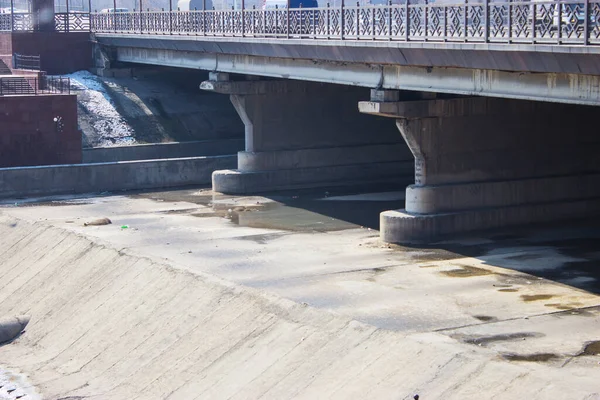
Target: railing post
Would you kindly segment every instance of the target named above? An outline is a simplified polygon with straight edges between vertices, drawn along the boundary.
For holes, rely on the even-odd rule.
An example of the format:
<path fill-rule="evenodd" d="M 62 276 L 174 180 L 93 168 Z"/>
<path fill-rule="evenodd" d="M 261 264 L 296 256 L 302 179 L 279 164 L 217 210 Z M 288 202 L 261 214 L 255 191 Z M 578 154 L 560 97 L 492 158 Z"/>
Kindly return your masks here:
<path fill-rule="evenodd" d="M 173 12 L 172 5 L 172 0 L 169 0 L 169 34 L 173 35 L 172 34 L 172 17 L 173 19 L 172 10 Z"/>
<path fill-rule="evenodd" d="M 256 10 L 256 6 L 255 3 L 252 7 L 252 19 L 251 17 L 252 23 L 252 36 L 255 37 L 256 35 L 256 14 L 257 14 Z"/>
<path fill-rule="evenodd" d="M 512 2 L 509 2 L 508 5 L 508 31 L 509 29 L 508 41 L 509 45 L 512 41 L 512 32 L 513 34 L 512 25 Z"/>
<path fill-rule="evenodd" d="M 14 0 L 12 0 L 10 1 L 11 15 L 10 19 L 11 23 L 11 32 L 15 31 L 14 30 Z"/>
<path fill-rule="evenodd" d="M 446 5 L 443 6 L 444 14 L 444 33 L 443 31 L 444 38 L 444 42 L 447 42 L 448 37 L 447 33 L 448 21 L 448 6 Z"/>
<path fill-rule="evenodd" d="M 392 16 L 392 0 L 388 0 L 388 31 L 389 39 L 391 42 L 393 35 Z"/>
<path fill-rule="evenodd" d="M 410 38 L 410 23 L 409 10 L 410 12 L 409 5 L 409 0 L 405 0 L 405 16 L 406 20 L 405 27 L 405 38 L 406 42 L 408 42 Z"/>
<path fill-rule="evenodd" d="M 69 13 L 69 0 L 65 0 L 66 2 L 66 15 L 65 28 L 65 32 L 68 33 L 69 31 L 70 20 Z"/>
<path fill-rule="evenodd" d="M 535 43 L 536 33 L 536 6 L 534 2 L 530 7 L 531 13 L 531 21 L 532 19 L 531 26 L 531 31 L 532 43 Z"/>
<path fill-rule="evenodd" d="M 428 33 L 428 26 L 429 6 L 428 8 L 429 3 L 428 0 L 425 0 L 424 15 L 424 41 L 427 41 Z"/>
<path fill-rule="evenodd" d="M 326 13 L 326 31 L 327 39 L 330 39 L 330 4 L 328 1 L 326 5 L 327 6 Z"/>
<path fill-rule="evenodd" d="M 299 34 L 301 38 L 304 31 L 303 17 L 302 12 L 302 3 L 300 3 L 299 6 L 299 12 L 298 10 L 299 16 Z M 289 31 L 289 24 L 288 26 L 288 33 Z"/>
<path fill-rule="evenodd" d="M 489 6 L 489 0 L 484 0 L 484 19 L 485 23 L 484 30 L 484 42 L 487 43 L 489 42 L 489 32 L 490 24 L 489 17 L 490 13 Z"/>
<path fill-rule="evenodd" d="M 287 0 L 286 5 L 286 30 L 287 38 L 291 37 L 290 36 L 290 0 Z M 276 15 L 277 17 L 277 12 Z"/>
<path fill-rule="evenodd" d="M 584 7 L 584 16 L 585 20 L 584 21 L 584 45 L 588 45 L 589 41 L 589 9 L 590 11 L 589 4 L 589 0 L 585 0 Z M 597 25 L 598 21 L 596 21 Z"/>
<path fill-rule="evenodd" d="M 143 32 L 143 0 L 139 0 L 140 9 L 139 18 L 140 34 L 144 33 Z"/>
<path fill-rule="evenodd" d="M 464 40 L 466 43 L 468 36 L 468 0 L 465 0 L 464 3 L 463 25 Z"/>
<path fill-rule="evenodd" d="M 356 38 L 358 39 L 360 35 L 360 10 L 359 3 L 357 0 L 356 5 L 357 6 L 356 13 L 356 21 L 355 25 L 356 33 Z"/>
<path fill-rule="evenodd" d="M 113 0 L 113 21 L 114 27 L 113 27 L 115 32 L 117 31 L 117 27 L 116 12 L 116 0 Z"/>
<path fill-rule="evenodd" d="M 345 23 L 345 14 L 344 10 L 345 6 L 345 0 L 341 0 L 340 19 L 341 17 L 340 28 L 340 39 L 342 40 L 344 39 Z"/>
<path fill-rule="evenodd" d="M 241 34 L 243 38 L 245 35 L 245 0 L 241 0 Z"/>
<path fill-rule="evenodd" d="M 205 37 L 207 33 L 206 24 L 206 0 L 203 0 L 202 17 L 202 24 L 203 34 Z"/>
<path fill-rule="evenodd" d="M 372 28 L 371 33 L 372 31 L 372 37 L 374 41 L 376 33 L 375 28 L 375 10 L 374 6 L 371 6 L 371 24 Z"/>
<path fill-rule="evenodd" d="M 557 4 L 558 10 L 558 28 L 557 26 L 558 32 L 557 36 L 558 44 L 562 43 L 561 42 L 562 34 L 562 11 L 563 5 L 560 3 Z"/>

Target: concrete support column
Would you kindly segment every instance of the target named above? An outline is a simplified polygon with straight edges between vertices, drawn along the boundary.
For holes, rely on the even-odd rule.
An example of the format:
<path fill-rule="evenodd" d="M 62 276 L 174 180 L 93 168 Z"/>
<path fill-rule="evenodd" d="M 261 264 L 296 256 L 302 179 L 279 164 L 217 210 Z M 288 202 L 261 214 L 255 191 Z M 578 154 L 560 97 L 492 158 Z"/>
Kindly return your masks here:
<path fill-rule="evenodd" d="M 600 158 L 596 156 L 600 150 L 600 138 L 594 132 L 596 108 L 558 104 L 487 98 L 458 98 L 454 99 L 401 102 L 360 102 L 361 112 L 395 118 L 397 127 L 413 153 L 415 165 L 415 182 L 407 188 L 405 209 L 385 212 L 381 214 L 381 237 L 388 242 L 428 242 L 453 233 L 573 218 L 599 213 L 600 209 Z"/>
<path fill-rule="evenodd" d="M 396 182 L 412 178 L 413 171 L 412 158 L 409 150 L 393 125 L 379 118 L 359 113 L 356 106 L 359 99 L 368 93 L 368 89 L 297 81 L 227 81 L 228 77 L 214 74 L 209 81 L 202 83 L 201 89 L 230 95 L 231 101 L 245 126 L 245 151 L 238 153 L 238 170 L 216 171 L 213 175 L 213 189 L 220 192 L 237 194 L 322 186 L 337 186 L 370 182 Z"/>

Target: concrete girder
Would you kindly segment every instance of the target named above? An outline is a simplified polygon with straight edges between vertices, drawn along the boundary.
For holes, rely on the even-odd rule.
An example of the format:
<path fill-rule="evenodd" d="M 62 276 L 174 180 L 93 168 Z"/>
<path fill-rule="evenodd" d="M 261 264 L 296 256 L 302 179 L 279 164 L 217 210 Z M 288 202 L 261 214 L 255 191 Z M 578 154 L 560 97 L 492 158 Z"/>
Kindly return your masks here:
<path fill-rule="evenodd" d="M 384 65 L 337 63 L 307 60 L 178 51 L 174 50 L 123 47 L 118 47 L 117 56 L 118 61 L 146 64 L 265 76 L 367 87 L 381 89 L 406 90 L 458 94 L 589 105 L 600 105 L 600 76 L 590 75 L 543 73 L 521 73 L 492 70 L 453 68 L 414 67 L 395 65 Z"/>

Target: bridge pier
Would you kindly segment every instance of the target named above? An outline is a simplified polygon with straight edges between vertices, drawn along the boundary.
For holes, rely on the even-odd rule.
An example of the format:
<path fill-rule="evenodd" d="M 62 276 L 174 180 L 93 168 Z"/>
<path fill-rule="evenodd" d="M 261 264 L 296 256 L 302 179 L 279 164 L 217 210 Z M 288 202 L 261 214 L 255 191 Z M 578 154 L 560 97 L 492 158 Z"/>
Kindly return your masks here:
<path fill-rule="evenodd" d="M 380 230 L 383 241 L 397 243 L 433 241 L 443 236 L 462 232 L 575 218 L 600 213 L 600 138 L 594 130 L 597 112 L 594 107 L 490 98 L 457 98 L 453 99 L 399 102 L 373 101 L 359 103 L 361 112 L 397 119 L 396 124 L 414 156 L 415 166 L 415 183 L 407 187 L 405 209 L 382 212 L 380 219 Z"/>
<path fill-rule="evenodd" d="M 245 151 L 238 152 L 238 169 L 213 172 L 213 190 L 224 193 L 241 194 L 311 187 L 336 186 L 361 183 L 387 183 L 412 180 L 413 171 L 412 155 L 395 128 L 383 119 L 358 113 L 356 104 L 367 93 L 368 89 L 344 86 L 286 80 L 261 81 L 257 80 L 231 81 L 227 74 L 211 73 L 211 80 L 202 83 L 201 89 L 229 95 L 232 102 L 245 126 Z"/>

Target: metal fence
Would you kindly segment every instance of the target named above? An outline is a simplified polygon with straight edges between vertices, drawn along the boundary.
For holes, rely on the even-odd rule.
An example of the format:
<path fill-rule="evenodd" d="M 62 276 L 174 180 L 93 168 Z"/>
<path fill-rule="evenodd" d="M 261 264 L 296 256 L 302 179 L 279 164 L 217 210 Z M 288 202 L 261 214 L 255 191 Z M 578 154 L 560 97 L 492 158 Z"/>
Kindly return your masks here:
<path fill-rule="evenodd" d="M 113 13 L 91 13 L 90 24 L 92 32 L 117 33 L 192 35 L 230 37 L 234 36 L 321 39 L 357 39 L 402 41 L 511 43 L 600 44 L 600 0 L 576 1 L 481 1 L 471 2 L 466 1 L 458 4 L 426 2 L 401 4 L 329 7 L 288 9 L 284 8 L 261 10 L 255 9 L 229 10 L 164 11 L 119 12 Z"/>
<path fill-rule="evenodd" d="M 32 95 L 55 94 L 70 94 L 70 79 L 63 77 L 48 77 L 44 75 L 39 76 L 6 76 L 0 77 L 0 96 L 17 95 Z"/>
<path fill-rule="evenodd" d="M 29 70 L 41 71 L 41 64 L 39 55 L 23 55 L 16 53 L 14 53 L 12 58 L 13 64 L 14 69 Z"/>
<path fill-rule="evenodd" d="M 63 32 L 85 32 L 90 31 L 90 14 L 87 12 L 70 12 L 68 13 L 55 13 L 54 18 L 54 31 Z M 2 13 L 0 16 L 0 31 L 35 31 L 39 25 L 34 19 L 34 14 L 30 13 Z"/>

